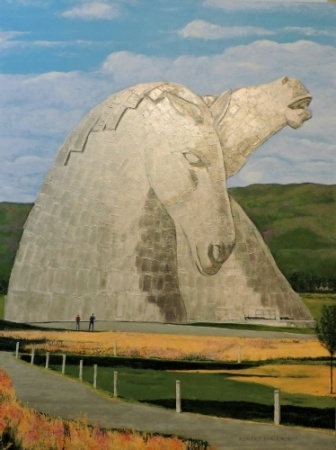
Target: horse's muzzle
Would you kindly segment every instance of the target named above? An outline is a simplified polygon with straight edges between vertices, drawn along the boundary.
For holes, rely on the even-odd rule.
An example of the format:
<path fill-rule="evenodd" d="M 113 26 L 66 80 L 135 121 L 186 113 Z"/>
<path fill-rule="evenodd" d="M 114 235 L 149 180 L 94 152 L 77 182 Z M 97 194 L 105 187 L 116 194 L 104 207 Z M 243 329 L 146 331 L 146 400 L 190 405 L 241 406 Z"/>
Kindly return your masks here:
<path fill-rule="evenodd" d="M 232 251 L 234 246 L 234 242 L 228 245 L 220 244 L 210 244 L 208 248 L 208 256 L 210 264 L 207 268 L 203 267 L 203 271 L 204 271 L 206 275 L 213 275 L 217 273 L 221 267 L 223 263 L 227 260 L 230 255 Z"/>

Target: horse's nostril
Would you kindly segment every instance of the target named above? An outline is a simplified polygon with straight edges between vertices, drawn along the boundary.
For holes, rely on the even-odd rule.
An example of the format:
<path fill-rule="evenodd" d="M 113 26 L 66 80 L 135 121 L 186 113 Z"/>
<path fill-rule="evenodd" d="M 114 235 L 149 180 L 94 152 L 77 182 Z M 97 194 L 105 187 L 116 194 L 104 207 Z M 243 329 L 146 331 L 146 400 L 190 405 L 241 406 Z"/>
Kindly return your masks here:
<path fill-rule="evenodd" d="M 202 267 L 201 273 L 205 273 L 207 275 L 212 275 L 216 274 L 222 265 L 227 259 L 230 255 L 234 246 L 234 242 L 229 242 L 229 244 L 225 245 L 221 243 L 219 244 L 209 244 L 208 249 L 208 260 L 207 265 L 203 264 Z"/>
<path fill-rule="evenodd" d="M 234 245 L 232 242 L 232 245 L 216 244 L 210 244 L 208 252 L 209 257 L 213 264 L 221 264 L 228 258 L 232 251 Z"/>
<path fill-rule="evenodd" d="M 222 250 L 221 252 L 221 247 L 218 245 L 213 245 L 212 248 L 212 255 L 214 260 L 219 261 L 220 261 Z"/>
<path fill-rule="evenodd" d="M 226 254 L 225 247 L 222 245 L 215 245 L 211 244 L 209 248 L 209 256 L 211 260 L 215 263 L 223 263 L 226 258 Z"/>

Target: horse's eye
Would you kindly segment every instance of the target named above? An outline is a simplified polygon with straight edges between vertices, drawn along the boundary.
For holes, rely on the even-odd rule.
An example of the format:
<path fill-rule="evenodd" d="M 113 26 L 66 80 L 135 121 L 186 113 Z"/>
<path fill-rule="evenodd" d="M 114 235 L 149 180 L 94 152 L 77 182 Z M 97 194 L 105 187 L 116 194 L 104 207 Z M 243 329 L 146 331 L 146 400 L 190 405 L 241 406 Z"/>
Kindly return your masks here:
<path fill-rule="evenodd" d="M 184 156 L 188 162 L 190 164 L 194 166 L 202 166 L 203 164 L 200 158 L 194 154 L 189 152 L 185 152 L 187 153 L 183 153 Z"/>

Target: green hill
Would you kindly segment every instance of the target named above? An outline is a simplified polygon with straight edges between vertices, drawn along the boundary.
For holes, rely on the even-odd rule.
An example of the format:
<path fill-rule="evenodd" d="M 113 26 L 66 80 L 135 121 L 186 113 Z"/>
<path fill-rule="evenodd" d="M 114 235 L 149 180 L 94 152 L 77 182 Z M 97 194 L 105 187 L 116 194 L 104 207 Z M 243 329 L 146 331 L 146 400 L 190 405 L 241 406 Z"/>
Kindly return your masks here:
<path fill-rule="evenodd" d="M 258 228 L 269 247 L 278 265 L 295 290 L 305 292 L 328 286 L 330 290 L 336 290 L 336 185 L 307 184 L 280 185 L 274 184 L 252 185 L 247 187 L 231 188 L 230 193 L 244 209 L 248 215 Z M 0 293 L 6 291 L 11 270 L 22 232 L 23 226 L 33 204 L 0 203 Z"/>
<path fill-rule="evenodd" d="M 13 264 L 15 256 L 22 234 L 24 224 L 33 205 L 31 204 L 10 203 L 4 202 L 6 203 L 0 203 L 0 293 L 6 293 L 10 274 Z"/>
<path fill-rule="evenodd" d="M 275 184 L 253 185 L 243 188 L 234 188 L 230 190 L 231 195 L 237 200 L 258 228 L 269 247 L 279 267 L 295 289 L 299 291 L 314 290 L 312 286 L 320 287 L 328 285 L 335 290 L 336 260 L 336 185 L 306 184 L 279 185 Z"/>

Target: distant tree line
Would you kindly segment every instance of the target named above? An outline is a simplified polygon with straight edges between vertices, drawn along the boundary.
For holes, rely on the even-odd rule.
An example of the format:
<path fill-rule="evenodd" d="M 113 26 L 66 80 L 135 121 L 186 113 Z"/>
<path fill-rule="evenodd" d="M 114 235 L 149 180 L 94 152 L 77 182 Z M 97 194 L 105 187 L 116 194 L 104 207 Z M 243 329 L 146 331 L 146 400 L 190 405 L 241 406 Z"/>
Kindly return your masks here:
<path fill-rule="evenodd" d="M 309 293 L 320 292 L 336 292 L 336 274 L 331 277 L 325 277 L 312 274 L 308 274 L 296 272 L 288 276 L 287 278 L 290 284 L 294 291 L 302 293 L 309 292 Z"/>

